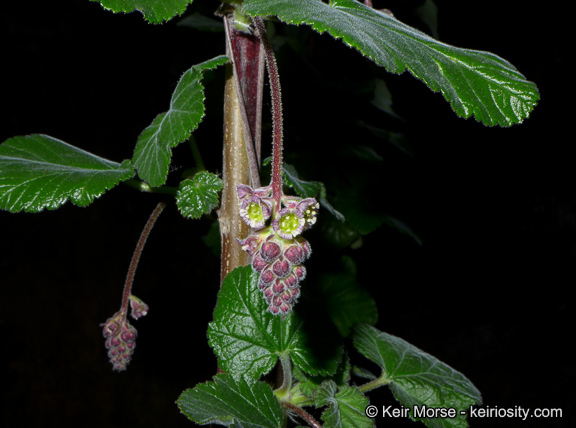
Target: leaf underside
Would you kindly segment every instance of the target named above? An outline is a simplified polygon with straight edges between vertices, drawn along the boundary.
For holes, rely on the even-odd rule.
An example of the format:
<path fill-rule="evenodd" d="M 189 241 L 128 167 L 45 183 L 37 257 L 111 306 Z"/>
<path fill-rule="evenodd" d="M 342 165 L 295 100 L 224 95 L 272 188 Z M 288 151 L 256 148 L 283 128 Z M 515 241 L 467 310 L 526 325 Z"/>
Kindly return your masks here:
<path fill-rule="evenodd" d="M 7 140 L 0 146 L 0 209 L 16 212 L 38 212 L 44 209 L 54 210 L 69 200 L 77 206 L 87 206 L 96 198 L 122 181 L 134 177 L 134 168 L 128 159 L 120 164 L 102 158 L 47 135 L 34 134 L 32 135 L 15 137 Z"/>
<path fill-rule="evenodd" d="M 90 0 L 101 3 L 102 7 L 115 13 L 123 12 L 128 13 L 136 11 L 140 11 L 148 22 L 155 24 L 159 24 L 183 13 L 189 3 L 192 3 L 192 0 Z"/>
<path fill-rule="evenodd" d="M 373 9 L 354 0 L 331 0 L 328 5 L 320 0 L 244 0 L 244 11 L 253 16 L 275 15 L 284 22 L 297 25 L 307 24 L 320 33 L 329 32 L 332 36 L 355 48 L 370 59 L 390 72 L 399 74 L 407 70 L 435 92 L 441 92 L 452 108 L 461 117 L 467 118 L 471 116 L 488 126 L 511 126 L 527 118 L 539 99 L 539 94 L 535 84 L 529 81 L 509 62 L 491 53 L 454 47 L 441 42 L 397 20 L 390 14 Z"/>

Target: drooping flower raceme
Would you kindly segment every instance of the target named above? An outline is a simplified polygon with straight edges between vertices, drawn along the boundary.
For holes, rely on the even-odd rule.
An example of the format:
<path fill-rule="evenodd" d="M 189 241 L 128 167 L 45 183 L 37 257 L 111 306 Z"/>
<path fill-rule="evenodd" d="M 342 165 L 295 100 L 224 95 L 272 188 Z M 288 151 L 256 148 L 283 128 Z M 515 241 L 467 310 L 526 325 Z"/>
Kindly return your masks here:
<path fill-rule="evenodd" d="M 137 331 L 127 320 L 127 315 L 126 311 L 121 309 L 103 324 L 100 325 L 103 327 L 103 334 L 106 339 L 105 345 L 108 350 L 108 356 L 113 366 L 113 370 L 120 371 L 125 370 L 130 361 L 136 346 Z M 130 295 L 129 298 L 131 309 L 131 315 L 135 320 L 147 314 L 148 310 L 148 306 L 137 297 Z"/>
<path fill-rule="evenodd" d="M 240 184 L 237 189 L 239 199 L 240 217 L 254 230 L 247 238 L 238 241 L 250 256 L 253 270 L 259 274 L 259 287 L 268 306 L 268 311 L 276 315 L 286 315 L 291 311 L 300 294 L 300 283 L 307 274 L 303 263 L 311 254 L 311 246 L 300 234 L 314 224 L 319 206 L 316 200 L 312 198 L 282 197 L 281 206 L 277 207 L 271 195 L 271 186 L 255 189 Z M 269 225 L 265 225 L 268 219 L 272 219 Z"/>

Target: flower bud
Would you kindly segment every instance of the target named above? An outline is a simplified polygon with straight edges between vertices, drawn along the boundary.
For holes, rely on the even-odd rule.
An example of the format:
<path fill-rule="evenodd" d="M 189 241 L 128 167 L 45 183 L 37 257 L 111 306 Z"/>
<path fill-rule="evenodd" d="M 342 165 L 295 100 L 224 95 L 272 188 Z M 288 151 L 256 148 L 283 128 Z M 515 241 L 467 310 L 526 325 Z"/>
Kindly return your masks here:
<path fill-rule="evenodd" d="M 302 249 L 299 245 L 295 244 L 290 246 L 284 251 L 283 257 L 284 256 L 291 263 L 295 265 L 301 264 L 304 260 L 305 259 L 303 250 Z"/>
<path fill-rule="evenodd" d="M 135 319 L 137 319 L 147 314 L 149 309 L 148 305 L 146 304 L 140 299 L 133 295 L 129 295 L 129 300 L 131 308 L 131 316 Z"/>
<path fill-rule="evenodd" d="M 279 257 L 281 253 L 281 248 L 277 243 L 272 241 L 267 242 L 263 243 L 261 249 L 260 254 L 263 260 L 269 263 L 271 263 Z"/>
<path fill-rule="evenodd" d="M 113 370 L 121 371 L 126 369 L 127 364 L 129 363 L 136 344 L 137 332 L 135 328 L 126 321 L 126 314 L 120 311 L 106 321 L 106 323 L 102 324 L 104 337 L 108 338 L 105 343 L 108 352 L 108 356 L 113 366 Z"/>
<path fill-rule="evenodd" d="M 272 269 L 275 274 L 280 278 L 284 278 L 290 274 L 291 268 L 290 262 L 288 260 L 280 259 L 273 264 Z"/>

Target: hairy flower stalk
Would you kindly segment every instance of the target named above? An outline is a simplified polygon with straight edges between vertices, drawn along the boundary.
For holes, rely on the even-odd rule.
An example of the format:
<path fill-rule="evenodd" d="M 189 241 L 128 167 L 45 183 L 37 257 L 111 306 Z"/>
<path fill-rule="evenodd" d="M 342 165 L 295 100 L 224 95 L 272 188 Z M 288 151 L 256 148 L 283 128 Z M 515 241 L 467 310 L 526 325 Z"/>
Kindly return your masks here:
<path fill-rule="evenodd" d="M 275 315 L 285 315 L 291 312 L 300 295 L 300 282 L 306 277 L 305 261 L 311 256 L 311 246 L 300 234 L 315 223 L 319 205 L 315 199 L 284 196 L 282 188 L 282 116 L 279 77 L 274 55 L 267 36 L 263 20 L 257 17 L 253 21 L 264 46 L 272 96 L 273 118 L 273 143 L 272 178 L 269 186 L 254 189 L 244 184 L 236 186 L 239 203 L 239 213 L 243 221 L 252 228 L 252 233 L 243 240 L 238 240 L 243 250 L 250 254 L 252 269 L 260 275 L 258 285 L 268 306 L 268 311 Z"/>
<path fill-rule="evenodd" d="M 103 324 L 103 334 L 106 339 L 105 345 L 108 350 L 108 356 L 113 366 L 113 370 L 122 371 L 126 369 L 127 365 L 130 361 L 136 346 L 137 330 L 127 321 L 128 307 L 130 305 L 132 318 L 137 319 L 147 314 L 148 310 L 148 306 L 142 300 L 131 294 L 134 275 L 145 243 L 155 222 L 165 206 L 165 203 L 161 202 L 156 207 L 149 218 L 142 232 L 133 255 L 129 268 L 125 282 L 122 302 L 120 310 L 117 312 Z"/>

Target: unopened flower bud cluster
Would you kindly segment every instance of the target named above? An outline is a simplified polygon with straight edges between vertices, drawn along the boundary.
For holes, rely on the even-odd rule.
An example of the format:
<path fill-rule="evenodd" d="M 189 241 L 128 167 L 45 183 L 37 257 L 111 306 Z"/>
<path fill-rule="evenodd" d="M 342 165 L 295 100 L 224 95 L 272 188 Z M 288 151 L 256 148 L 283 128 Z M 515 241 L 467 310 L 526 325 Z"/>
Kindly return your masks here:
<path fill-rule="evenodd" d="M 310 243 L 299 235 L 315 223 L 319 205 L 314 198 L 281 197 L 281 206 L 277 207 L 271 195 L 272 191 L 271 186 L 255 189 L 245 185 L 239 185 L 237 189 L 241 218 L 254 230 L 245 240 L 238 240 L 242 247 L 251 257 L 253 270 L 259 274 L 259 287 L 268 306 L 268 311 L 276 315 L 286 315 L 291 311 L 300 294 L 300 283 L 307 274 L 303 263 L 311 254 Z"/>
<path fill-rule="evenodd" d="M 108 350 L 108 356 L 113 366 L 113 370 L 121 371 L 125 370 L 131 358 L 136 346 L 137 331 L 127 320 L 125 311 L 121 310 L 102 324 L 103 330 L 103 334 L 106 339 L 105 345 Z M 129 300 L 131 308 L 131 315 L 135 320 L 147 314 L 148 310 L 148 306 L 138 298 L 130 294 Z"/>

